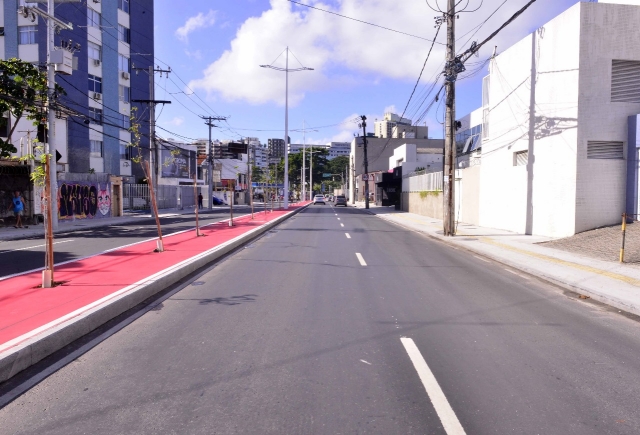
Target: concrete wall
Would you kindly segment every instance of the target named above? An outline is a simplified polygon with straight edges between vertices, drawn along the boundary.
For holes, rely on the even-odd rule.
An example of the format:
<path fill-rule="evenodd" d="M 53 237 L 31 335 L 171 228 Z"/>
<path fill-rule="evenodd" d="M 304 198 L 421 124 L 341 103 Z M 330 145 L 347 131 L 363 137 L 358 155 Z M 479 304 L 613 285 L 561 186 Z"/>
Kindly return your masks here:
<path fill-rule="evenodd" d="M 480 195 L 480 176 L 481 166 L 473 166 L 465 169 L 456 171 L 456 184 L 455 188 L 456 198 L 456 221 L 477 225 L 479 225 Z"/>
<path fill-rule="evenodd" d="M 625 208 L 626 176 L 626 160 L 587 159 L 587 141 L 624 141 L 625 157 L 628 140 L 628 116 L 640 113 L 640 103 L 611 102 L 611 82 L 612 60 L 640 60 L 640 6 L 630 6 L 610 4 L 582 3 L 580 7 L 581 34 L 580 47 L 579 102 L 578 117 L 580 126 L 578 131 L 576 208 L 575 229 L 579 232 L 602 226 L 619 223 L 621 215 Z"/>
<path fill-rule="evenodd" d="M 580 3 L 560 15 L 540 29 L 512 46 L 494 59 L 490 68 L 489 117 L 488 137 L 482 142 L 482 163 L 480 173 L 480 225 L 523 233 L 562 237 L 575 234 L 575 208 L 578 84 Z M 515 152 L 529 151 L 528 165 L 516 166 L 514 158 Z"/>
<path fill-rule="evenodd" d="M 438 191 L 431 192 L 418 192 L 403 192 L 401 206 L 403 211 L 439 219 L 443 219 L 443 199 L 442 192 Z"/>

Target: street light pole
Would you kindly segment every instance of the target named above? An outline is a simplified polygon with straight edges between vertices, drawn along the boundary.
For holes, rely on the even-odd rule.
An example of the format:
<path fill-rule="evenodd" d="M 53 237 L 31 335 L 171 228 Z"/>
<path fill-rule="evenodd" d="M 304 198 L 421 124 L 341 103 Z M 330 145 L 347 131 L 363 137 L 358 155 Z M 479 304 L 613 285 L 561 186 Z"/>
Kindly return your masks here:
<path fill-rule="evenodd" d="M 284 69 L 280 67 L 276 67 L 272 65 L 260 65 L 260 67 L 274 69 L 280 71 L 284 71 L 286 79 L 285 80 L 285 150 L 284 155 L 285 159 L 284 176 L 284 210 L 288 209 L 289 184 L 288 183 L 288 150 L 289 146 L 288 127 L 288 73 L 292 72 L 313 70 L 313 68 L 305 67 L 290 69 L 288 63 L 289 49 L 287 45 L 286 50 L 286 66 Z"/>

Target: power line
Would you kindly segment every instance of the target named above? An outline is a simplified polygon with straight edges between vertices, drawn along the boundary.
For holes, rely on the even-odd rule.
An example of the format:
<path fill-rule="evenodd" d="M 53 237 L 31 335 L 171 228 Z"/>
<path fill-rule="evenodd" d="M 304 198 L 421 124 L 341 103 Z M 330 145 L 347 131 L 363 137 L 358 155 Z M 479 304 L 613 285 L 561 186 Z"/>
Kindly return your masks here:
<path fill-rule="evenodd" d="M 351 17 L 346 16 L 338 13 L 306 4 L 293 0 L 287 0 L 290 2 L 302 6 L 313 9 L 323 12 L 341 17 L 350 20 L 358 22 L 393 32 L 416 38 L 432 42 L 434 42 L 430 39 L 415 35 L 404 32 L 386 27 Z M 437 44 L 444 45 L 442 42 Z"/>

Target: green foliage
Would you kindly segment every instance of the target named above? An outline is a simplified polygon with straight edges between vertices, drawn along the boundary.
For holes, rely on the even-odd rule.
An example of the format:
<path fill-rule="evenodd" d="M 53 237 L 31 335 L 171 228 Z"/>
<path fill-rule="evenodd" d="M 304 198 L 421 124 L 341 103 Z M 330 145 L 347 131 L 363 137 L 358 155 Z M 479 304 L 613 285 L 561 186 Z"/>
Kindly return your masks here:
<path fill-rule="evenodd" d="M 429 196 L 437 196 L 443 191 L 420 191 L 419 194 L 421 199 L 425 199 Z"/>
<path fill-rule="evenodd" d="M 0 115 L 9 112 L 14 121 L 9 132 L 7 141 L 0 139 L 0 158 L 10 157 L 12 153 L 18 152 L 11 142 L 12 135 L 19 121 L 23 117 L 32 121 L 34 125 L 46 124 L 47 117 L 45 108 L 48 98 L 47 75 L 32 64 L 15 58 L 0 61 L 0 107 Z M 56 85 L 56 93 L 64 93 L 63 89 Z"/>
<path fill-rule="evenodd" d="M 252 166 L 251 170 L 251 174 L 252 182 L 265 182 L 265 174 L 264 170 L 260 167 L 256 166 Z"/>

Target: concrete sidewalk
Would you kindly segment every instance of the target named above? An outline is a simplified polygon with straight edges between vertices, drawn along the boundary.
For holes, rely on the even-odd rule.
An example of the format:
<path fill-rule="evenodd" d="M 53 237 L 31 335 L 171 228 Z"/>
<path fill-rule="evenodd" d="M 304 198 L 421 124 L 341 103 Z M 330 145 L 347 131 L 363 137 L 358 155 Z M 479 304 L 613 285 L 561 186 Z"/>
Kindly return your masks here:
<path fill-rule="evenodd" d="M 539 243 L 553 240 L 547 237 L 525 235 L 467 224 L 459 223 L 456 237 L 444 237 L 441 220 L 411 213 L 397 211 L 392 207 L 370 206 L 369 212 L 381 218 L 409 229 L 443 241 L 457 249 L 461 248 L 546 280 L 565 288 L 628 312 L 640 315 L 640 267 L 612 261 L 606 261 L 553 248 Z M 364 209 L 364 203 L 356 203 L 355 207 Z"/>

